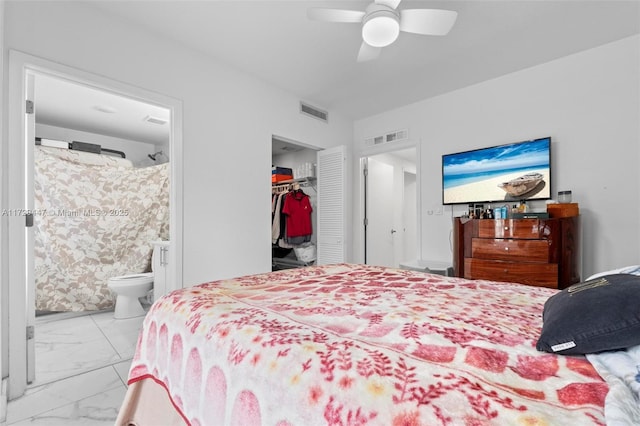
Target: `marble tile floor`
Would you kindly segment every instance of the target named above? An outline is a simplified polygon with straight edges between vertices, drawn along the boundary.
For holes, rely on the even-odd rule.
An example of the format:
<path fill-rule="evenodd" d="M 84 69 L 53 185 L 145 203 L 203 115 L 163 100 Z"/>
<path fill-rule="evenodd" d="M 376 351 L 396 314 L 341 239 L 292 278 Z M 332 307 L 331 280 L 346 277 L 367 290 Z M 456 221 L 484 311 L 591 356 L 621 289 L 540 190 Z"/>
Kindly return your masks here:
<path fill-rule="evenodd" d="M 54 314 L 37 317 L 35 330 L 36 380 L 29 386 L 25 395 L 8 403 L 6 422 L 0 426 L 35 425 L 113 425 L 126 392 L 126 381 L 131 359 L 134 353 L 138 336 L 144 317 L 119 320 L 113 319 L 113 311 L 82 315 Z"/>

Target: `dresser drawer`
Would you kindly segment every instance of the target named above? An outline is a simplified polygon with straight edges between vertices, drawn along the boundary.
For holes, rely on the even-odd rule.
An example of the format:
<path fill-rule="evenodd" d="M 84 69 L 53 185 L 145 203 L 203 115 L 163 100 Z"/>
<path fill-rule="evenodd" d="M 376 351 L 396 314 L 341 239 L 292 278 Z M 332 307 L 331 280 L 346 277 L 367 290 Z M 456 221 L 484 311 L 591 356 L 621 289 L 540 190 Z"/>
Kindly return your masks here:
<path fill-rule="evenodd" d="M 470 279 L 479 279 L 508 282 L 513 282 L 553 288 L 558 288 L 558 265 L 547 263 L 516 263 L 503 261 L 478 259 L 465 259 L 464 277 Z"/>
<path fill-rule="evenodd" d="M 520 219 L 516 220 L 508 219 L 484 219 L 478 221 L 478 236 L 481 238 L 512 238 L 535 239 L 540 238 L 540 221 L 537 219 Z"/>
<path fill-rule="evenodd" d="M 522 261 L 547 263 L 549 260 L 549 244 L 547 240 L 519 239 L 501 239 L 473 238 L 471 244 L 473 258 L 514 261 Z"/>

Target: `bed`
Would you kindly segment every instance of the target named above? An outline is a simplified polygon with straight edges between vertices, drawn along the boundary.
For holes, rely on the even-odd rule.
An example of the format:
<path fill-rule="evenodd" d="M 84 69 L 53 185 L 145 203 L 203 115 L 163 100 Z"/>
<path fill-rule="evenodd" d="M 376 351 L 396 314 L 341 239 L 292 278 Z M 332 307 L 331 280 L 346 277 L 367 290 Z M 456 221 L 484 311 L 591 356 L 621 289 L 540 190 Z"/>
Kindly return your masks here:
<path fill-rule="evenodd" d="M 535 346 L 541 329 L 543 303 L 558 290 L 515 284 L 463 279 L 366 265 L 339 264 L 293 269 L 213 282 L 176 291 L 156 301 L 146 317 L 129 373 L 129 388 L 116 425 L 188 424 L 193 425 L 523 425 L 605 425 L 604 404 L 609 387 L 584 356 L 564 356 L 537 351 Z"/>

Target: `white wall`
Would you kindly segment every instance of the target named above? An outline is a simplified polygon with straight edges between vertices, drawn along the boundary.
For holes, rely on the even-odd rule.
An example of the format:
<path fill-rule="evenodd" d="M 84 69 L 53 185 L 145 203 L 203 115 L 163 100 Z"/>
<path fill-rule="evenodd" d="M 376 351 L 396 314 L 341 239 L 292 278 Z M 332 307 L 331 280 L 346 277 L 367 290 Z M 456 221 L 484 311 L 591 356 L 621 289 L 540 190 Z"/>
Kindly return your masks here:
<path fill-rule="evenodd" d="M 6 47 L 166 95 L 183 101 L 184 215 L 184 252 L 183 265 L 185 286 L 215 279 L 267 271 L 271 268 L 269 208 L 270 204 L 271 136 L 275 134 L 322 148 L 351 143 L 352 123 L 333 113 L 330 125 L 301 115 L 297 97 L 218 63 L 181 45 L 146 32 L 87 4 L 79 2 L 31 2 L 10 2 L 6 4 L 5 39 Z"/>
<path fill-rule="evenodd" d="M 583 228 L 583 272 L 587 275 L 593 272 L 640 262 L 640 170 L 638 166 L 640 139 L 640 36 L 635 36 L 413 104 L 356 122 L 354 126 L 354 157 L 364 151 L 364 138 L 394 130 L 408 128 L 410 137 L 421 145 L 422 259 L 447 261 L 451 260 L 450 237 L 452 208 L 446 207 L 443 216 L 424 214 L 441 202 L 441 155 L 448 153 L 547 136 L 552 136 L 552 192 L 568 189 L 573 190 L 573 200 L 580 205 Z M 467 206 L 453 208 L 455 215 L 460 215 Z M 544 203 L 534 204 L 534 208 L 544 210 Z M 355 253 L 359 250 L 358 239 L 354 237 Z M 356 184 L 354 200 L 360 196 Z"/>

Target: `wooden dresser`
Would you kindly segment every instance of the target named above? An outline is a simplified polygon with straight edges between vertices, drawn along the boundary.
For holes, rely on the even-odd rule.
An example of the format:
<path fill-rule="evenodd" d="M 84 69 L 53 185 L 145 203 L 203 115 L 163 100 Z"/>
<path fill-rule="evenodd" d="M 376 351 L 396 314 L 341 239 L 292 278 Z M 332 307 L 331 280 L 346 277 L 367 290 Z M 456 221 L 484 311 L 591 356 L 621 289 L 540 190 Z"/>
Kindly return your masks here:
<path fill-rule="evenodd" d="M 562 289 L 581 281 L 580 224 L 580 216 L 543 219 L 476 219 L 454 218 L 453 231 L 453 267 L 455 276 L 473 279 L 513 282 Z"/>

